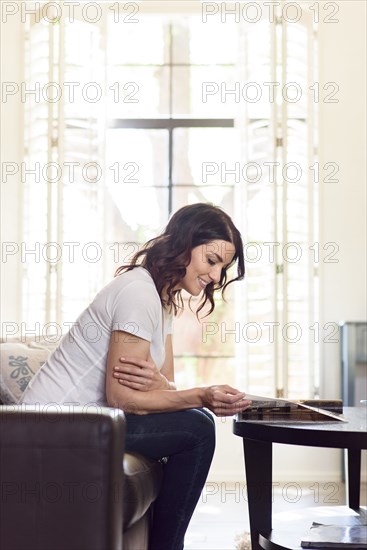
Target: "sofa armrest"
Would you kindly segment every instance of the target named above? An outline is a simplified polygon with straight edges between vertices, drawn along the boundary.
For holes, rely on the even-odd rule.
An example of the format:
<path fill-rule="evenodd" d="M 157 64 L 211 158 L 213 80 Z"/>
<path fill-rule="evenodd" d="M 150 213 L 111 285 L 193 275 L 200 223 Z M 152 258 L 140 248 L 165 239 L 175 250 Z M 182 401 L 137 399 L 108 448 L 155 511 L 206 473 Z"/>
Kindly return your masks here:
<path fill-rule="evenodd" d="M 122 460 L 124 448 L 125 421 L 123 413 L 120 409 L 88 407 L 63 407 L 55 405 L 41 407 L 9 405 L 0 407 L 0 477 L 1 499 L 0 528 L 0 547 L 9 550 L 106 550 L 121 550 L 123 527 L 123 475 Z"/>

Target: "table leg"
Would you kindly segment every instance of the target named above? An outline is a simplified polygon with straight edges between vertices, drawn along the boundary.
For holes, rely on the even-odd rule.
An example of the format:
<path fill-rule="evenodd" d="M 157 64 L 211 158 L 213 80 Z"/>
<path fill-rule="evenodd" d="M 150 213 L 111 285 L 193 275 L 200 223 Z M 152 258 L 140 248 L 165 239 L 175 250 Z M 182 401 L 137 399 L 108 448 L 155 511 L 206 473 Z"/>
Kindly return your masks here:
<path fill-rule="evenodd" d="M 359 509 L 360 503 L 360 490 L 361 468 L 361 449 L 348 449 L 348 474 L 347 478 L 348 502 L 349 507 L 355 510 Z"/>
<path fill-rule="evenodd" d="M 272 442 L 257 441 L 243 438 L 245 463 L 247 486 L 248 502 L 251 536 L 252 550 L 259 550 L 260 548 L 258 541 L 259 533 L 266 535 L 271 531 L 272 527 L 271 515 L 272 515 Z"/>

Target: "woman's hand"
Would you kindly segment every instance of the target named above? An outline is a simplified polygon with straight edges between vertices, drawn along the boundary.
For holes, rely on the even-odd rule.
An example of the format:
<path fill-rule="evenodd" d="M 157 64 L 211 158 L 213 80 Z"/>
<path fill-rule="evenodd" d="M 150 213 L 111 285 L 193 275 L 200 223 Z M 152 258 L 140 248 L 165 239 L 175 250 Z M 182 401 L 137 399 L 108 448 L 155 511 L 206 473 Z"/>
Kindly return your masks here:
<path fill-rule="evenodd" d="M 240 412 L 250 407 L 252 403 L 251 401 L 245 399 L 245 393 L 227 385 L 216 385 L 204 388 L 203 397 L 203 406 L 208 407 L 216 416 L 231 416 Z"/>
<path fill-rule="evenodd" d="M 135 357 L 122 357 L 119 359 L 122 365 L 114 366 L 113 375 L 118 381 L 121 384 L 132 389 L 143 391 L 159 390 L 168 390 L 172 389 L 171 385 L 167 378 L 161 373 L 152 360 L 146 361 Z"/>

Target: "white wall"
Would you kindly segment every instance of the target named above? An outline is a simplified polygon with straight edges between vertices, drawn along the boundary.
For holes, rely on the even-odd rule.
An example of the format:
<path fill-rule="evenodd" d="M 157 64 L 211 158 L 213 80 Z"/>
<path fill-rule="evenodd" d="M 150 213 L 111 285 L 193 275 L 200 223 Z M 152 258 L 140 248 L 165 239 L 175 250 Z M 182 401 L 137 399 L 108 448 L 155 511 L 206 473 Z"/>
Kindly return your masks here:
<path fill-rule="evenodd" d="M 320 165 L 334 160 L 340 167 L 340 183 L 320 185 L 320 243 L 335 242 L 339 245 L 338 263 L 320 263 L 320 301 L 321 323 L 345 321 L 365 321 L 367 317 L 366 306 L 367 279 L 366 272 L 367 231 L 366 225 L 366 32 L 366 3 L 357 1 L 340 2 L 339 23 L 320 26 L 320 82 L 334 81 L 340 86 L 339 103 L 333 104 L 320 104 Z M 323 345 L 322 352 L 323 377 L 322 381 L 323 395 L 328 398 L 339 394 L 339 344 L 329 344 Z"/>

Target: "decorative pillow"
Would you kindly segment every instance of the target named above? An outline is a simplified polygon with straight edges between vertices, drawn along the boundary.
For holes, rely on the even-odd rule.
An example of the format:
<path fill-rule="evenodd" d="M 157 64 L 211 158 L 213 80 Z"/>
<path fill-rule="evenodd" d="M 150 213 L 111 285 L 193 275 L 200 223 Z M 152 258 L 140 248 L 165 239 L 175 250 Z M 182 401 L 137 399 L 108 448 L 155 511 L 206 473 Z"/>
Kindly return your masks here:
<path fill-rule="evenodd" d="M 11 404 L 18 403 L 23 393 L 30 381 L 47 359 L 51 350 L 39 345 L 36 346 L 30 342 L 29 343 L 13 342 L 8 342 L 0 344 L 0 351 L 1 355 L 0 364 L 0 401 L 4 404 Z"/>

